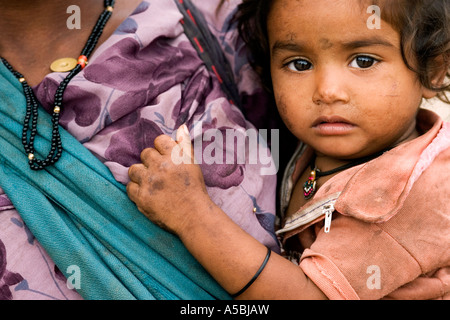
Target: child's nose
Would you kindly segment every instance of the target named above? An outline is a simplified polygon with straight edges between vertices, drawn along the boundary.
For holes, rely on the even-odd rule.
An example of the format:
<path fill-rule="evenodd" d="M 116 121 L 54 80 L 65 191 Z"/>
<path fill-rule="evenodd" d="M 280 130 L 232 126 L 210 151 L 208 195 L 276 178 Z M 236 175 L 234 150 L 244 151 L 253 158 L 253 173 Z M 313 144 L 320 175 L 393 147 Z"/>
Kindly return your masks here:
<path fill-rule="evenodd" d="M 314 93 L 312 99 L 315 104 L 320 105 L 324 104 L 329 105 L 337 103 L 345 104 L 349 102 L 349 96 L 347 88 L 347 84 L 345 80 L 343 75 L 344 71 L 339 69 L 338 67 L 326 67 L 328 68 L 316 69 L 315 72 L 315 86 Z"/>

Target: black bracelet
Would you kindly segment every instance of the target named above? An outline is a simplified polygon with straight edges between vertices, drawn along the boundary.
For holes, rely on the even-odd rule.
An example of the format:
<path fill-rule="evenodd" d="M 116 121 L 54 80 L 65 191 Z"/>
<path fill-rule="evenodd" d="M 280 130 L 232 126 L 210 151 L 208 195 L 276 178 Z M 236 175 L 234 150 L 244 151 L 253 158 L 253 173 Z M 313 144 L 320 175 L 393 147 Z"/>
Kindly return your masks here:
<path fill-rule="evenodd" d="M 237 293 L 230 296 L 233 298 L 235 298 L 239 296 L 245 292 L 257 279 L 265 268 L 268 262 L 271 255 L 271 250 L 268 246 L 267 249 L 267 254 L 264 261 L 259 269 L 254 276 L 246 286 Z"/>

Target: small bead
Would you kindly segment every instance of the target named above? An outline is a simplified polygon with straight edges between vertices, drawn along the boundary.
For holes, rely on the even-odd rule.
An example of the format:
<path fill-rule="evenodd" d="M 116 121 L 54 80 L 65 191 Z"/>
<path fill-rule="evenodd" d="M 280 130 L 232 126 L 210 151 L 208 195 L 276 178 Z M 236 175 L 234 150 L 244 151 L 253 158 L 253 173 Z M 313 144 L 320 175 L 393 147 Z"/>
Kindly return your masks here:
<path fill-rule="evenodd" d="M 113 12 L 114 10 L 115 9 L 111 6 L 107 6 L 106 9 L 106 11 Z"/>
<path fill-rule="evenodd" d="M 22 78 L 19 79 L 20 82 L 23 83 L 27 80 L 26 79 L 22 77 Z"/>
<path fill-rule="evenodd" d="M 255 208 L 257 207 L 253 208 L 253 213 L 257 213 L 257 208 Z"/>
<path fill-rule="evenodd" d="M 35 157 L 33 153 L 31 153 L 28 155 L 28 159 L 31 161 L 34 160 Z"/>
<path fill-rule="evenodd" d="M 88 60 L 86 56 L 82 55 L 78 58 L 78 64 L 82 67 L 80 68 L 84 69 L 88 63 Z M 68 82 L 67 83 L 71 80 L 66 78 L 62 81 L 64 82 Z"/>
<path fill-rule="evenodd" d="M 61 108 L 59 106 L 55 106 L 54 111 L 55 114 L 59 114 L 61 112 Z"/>

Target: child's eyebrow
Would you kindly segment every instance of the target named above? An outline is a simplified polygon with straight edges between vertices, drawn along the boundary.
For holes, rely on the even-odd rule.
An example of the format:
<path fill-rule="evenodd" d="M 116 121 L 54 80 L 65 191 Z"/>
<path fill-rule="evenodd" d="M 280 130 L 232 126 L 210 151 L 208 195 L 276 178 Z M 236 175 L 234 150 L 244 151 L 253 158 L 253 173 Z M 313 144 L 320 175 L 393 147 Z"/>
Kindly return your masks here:
<path fill-rule="evenodd" d="M 346 42 L 345 41 L 340 44 L 343 48 L 348 50 L 352 50 L 364 47 L 376 46 L 380 46 L 395 47 L 393 44 L 383 38 L 377 37 L 370 37 L 372 38 L 362 39 L 358 39 Z"/>
<path fill-rule="evenodd" d="M 380 37 L 370 37 L 372 38 L 358 39 L 347 41 L 340 41 L 339 45 L 346 50 L 352 50 L 364 47 L 377 46 L 396 47 L 392 43 Z M 272 47 L 272 54 L 275 55 L 280 51 L 289 51 L 296 52 L 304 50 L 305 46 L 300 43 L 296 42 L 288 41 L 276 41 Z"/>
<path fill-rule="evenodd" d="M 274 56 L 278 51 L 302 51 L 300 50 L 304 47 L 303 46 L 297 43 L 293 42 L 276 41 L 272 47 L 272 52 Z"/>

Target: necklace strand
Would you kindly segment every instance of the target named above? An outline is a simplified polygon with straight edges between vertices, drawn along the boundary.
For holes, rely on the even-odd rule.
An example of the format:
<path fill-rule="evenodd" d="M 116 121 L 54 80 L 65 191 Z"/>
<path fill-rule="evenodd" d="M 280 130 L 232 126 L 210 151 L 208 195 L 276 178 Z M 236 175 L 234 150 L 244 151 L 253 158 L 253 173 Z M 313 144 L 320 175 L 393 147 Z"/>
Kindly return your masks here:
<path fill-rule="evenodd" d="M 377 158 L 389 150 L 384 150 L 375 154 L 354 160 L 344 165 L 329 171 L 323 172 L 318 169 L 315 163 L 316 157 L 315 155 L 311 162 L 311 170 L 312 170 L 308 179 L 303 186 L 304 196 L 307 201 L 313 197 L 317 190 L 317 180 L 321 177 L 323 177 L 331 175 L 370 161 Z"/>
<path fill-rule="evenodd" d="M 37 133 L 37 124 L 39 103 L 32 89 L 28 84 L 24 76 L 13 68 L 4 58 L 0 58 L 5 67 L 19 80 L 22 85 L 27 105 L 22 134 L 22 142 L 25 152 L 28 156 L 29 164 L 31 169 L 37 171 L 54 164 L 61 158 L 63 150 L 59 127 L 60 114 L 63 107 L 63 98 L 65 90 L 70 82 L 88 63 L 88 59 L 97 45 L 106 24 L 109 20 L 113 12 L 115 0 L 104 0 L 104 6 L 105 8 L 94 27 L 82 51 L 77 64 L 69 73 L 60 84 L 56 91 L 54 98 L 54 107 L 52 117 L 52 131 L 51 148 L 46 158 L 42 160 L 36 158 L 34 144 Z"/>

